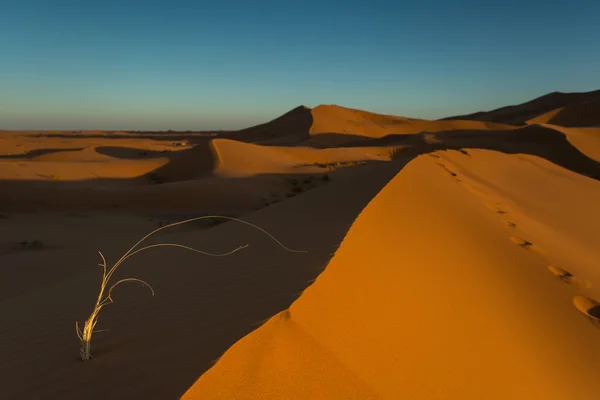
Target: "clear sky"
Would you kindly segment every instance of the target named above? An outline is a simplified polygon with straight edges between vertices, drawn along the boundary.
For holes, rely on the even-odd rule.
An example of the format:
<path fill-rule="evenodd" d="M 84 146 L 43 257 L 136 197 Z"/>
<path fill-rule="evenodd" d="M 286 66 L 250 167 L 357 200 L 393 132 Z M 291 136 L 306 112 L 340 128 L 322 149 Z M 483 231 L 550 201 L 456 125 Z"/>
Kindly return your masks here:
<path fill-rule="evenodd" d="M 501 0 L 335 1 L 319 0 L 273 1 L 81 0 L 0 0 L 0 129 L 237 129 L 269 120 L 299 105 L 335 104 L 377 112 L 422 118 L 437 118 L 522 102 L 552 91 L 586 91 L 600 88 L 600 0 Z"/>

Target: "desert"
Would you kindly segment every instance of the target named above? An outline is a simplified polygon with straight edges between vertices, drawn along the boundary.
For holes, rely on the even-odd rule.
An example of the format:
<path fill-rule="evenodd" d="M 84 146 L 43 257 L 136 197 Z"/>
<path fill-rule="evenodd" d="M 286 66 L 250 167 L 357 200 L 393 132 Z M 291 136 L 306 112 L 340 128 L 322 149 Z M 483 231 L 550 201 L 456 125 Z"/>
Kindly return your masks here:
<path fill-rule="evenodd" d="M 527 104 L 527 120 L 516 125 L 512 114 L 503 119 L 493 112 L 473 120 L 422 120 L 378 114 L 332 105 L 299 107 L 265 124 L 237 131 L 209 132 L 5 131 L 0 134 L 1 280 L 0 297 L 3 398 L 183 398 L 187 399 L 308 398 L 495 398 L 593 399 L 598 389 L 600 317 L 598 302 L 600 219 L 600 130 L 585 104 L 560 104 L 570 114 L 566 125 L 554 125 L 542 100 L 534 110 Z M 244 245 L 249 246 L 225 257 L 212 257 L 176 248 L 154 248 L 129 258 L 115 273 L 115 279 L 133 277 L 151 285 L 154 295 L 136 281 L 115 290 L 113 301 L 99 316 L 100 331 L 94 334 L 89 362 L 80 361 L 74 323 L 82 323 L 90 312 L 102 277 L 97 250 L 113 263 L 144 234 L 178 221 L 201 216 L 235 217 L 236 221 L 214 217 L 168 228 L 149 239 L 150 243 L 174 243 L 212 253 L 225 253 Z M 517 104 L 511 111 L 523 116 Z M 579 123 L 575 111 L 584 110 Z"/>

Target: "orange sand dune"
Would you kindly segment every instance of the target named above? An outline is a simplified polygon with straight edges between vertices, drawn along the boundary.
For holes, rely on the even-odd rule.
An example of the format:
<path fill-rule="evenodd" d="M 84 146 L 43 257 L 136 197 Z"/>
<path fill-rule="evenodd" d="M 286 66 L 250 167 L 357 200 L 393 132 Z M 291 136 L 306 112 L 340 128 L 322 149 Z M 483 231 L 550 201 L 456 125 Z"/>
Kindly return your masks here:
<path fill-rule="evenodd" d="M 361 213 L 326 269 L 292 306 L 234 345 L 184 395 L 189 399 L 280 399 L 284 398 L 429 399 L 595 399 L 600 388 L 599 373 L 598 321 L 582 313 L 600 299 L 597 244 L 600 240 L 600 214 L 595 212 L 600 199 L 600 183 L 533 156 L 506 155 L 488 151 L 473 151 L 468 155 L 450 151 L 419 157 L 403 169 Z"/>
<path fill-rule="evenodd" d="M 232 139 L 255 142 L 255 141 L 270 142 L 268 143 L 283 145 L 296 143 L 305 140 L 309 138 L 309 131 L 312 124 L 312 120 L 311 109 L 305 106 L 300 106 L 269 122 L 227 134 L 222 136 Z"/>
<path fill-rule="evenodd" d="M 0 180 L 76 181 L 98 179 L 112 179 L 121 180 L 139 177 L 163 166 L 177 153 L 186 146 L 174 146 L 172 141 L 137 138 L 131 135 L 124 136 L 98 132 L 77 133 L 27 132 L 0 132 Z"/>
<path fill-rule="evenodd" d="M 365 138 L 378 138 L 391 134 L 410 134 L 425 131 L 435 132 L 444 131 L 480 129 L 510 129 L 508 125 L 477 121 L 430 121 L 378 114 L 332 105 L 321 105 L 311 109 L 304 106 L 296 108 L 276 119 L 270 122 L 229 134 L 228 138 L 248 142 L 255 142 L 272 145 L 287 145 L 300 143 L 307 146 L 324 147 L 331 147 L 342 146 L 358 139 Z"/>
<path fill-rule="evenodd" d="M 417 133 L 425 131 L 432 132 L 462 130 L 477 130 L 507 129 L 511 127 L 507 125 L 477 121 L 432 121 L 377 114 L 333 105 L 319 105 L 312 110 L 313 122 L 310 132 L 311 135 L 325 134 L 330 133 L 345 134 L 378 138 L 391 134 L 406 134 Z"/>
<path fill-rule="evenodd" d="M 95 179 L 126 179 L 139 177 L 164 165 L 169 161 L 167 157 L 158 157 L 148 158 L 140 157 L 129 159 L 119 159 L 99 152 L 95 146 L 81 149 L 54 149 L 47 152 L 40 148 L 41 154 L 25 158 L 0 158 L 0 180 L 46 180 L 77 181 Z M 140 149 L 128 149 L 137 153 L 145 151 Z"/>
<path fill-rule="evenodd" d="M 356 161 L 390 161 L 392 148 L 384 147 L 364 147 L 317 149 L 306 147 L 288 147 L 264 146 L 240 142 L 227 139 L 216 139 L 212 141 L 218 160 L 218 165 L 215 170 L 216 176 L 229 177 L 240 177 L 264 174 L 324 173 L 323 165 Z"/>
<path fill-rule="evenodd" d="M 132 139 L 99 134 L 73 135 L 72 143 L 62 143 L 64 134 L 39 137 L 23 133 L 23 143 L 35 138 L 28 150 L 15 154 L 7 154 L 10 150 L 7 144 L 2 150 L 6 152 L 0 155 L 0 206 L 7 210 L 158 210 L 173 209 L 216 211 L 237 214 L 268 205 L 322 184 L 320 174 L 329 174 L 338 167 L 358 161 L 390 161 L 392 148 L 317 149 L 305 147 L 262 146 L 238 142 L 228 139 L 196 139 L 195 145 L 173 147 L 172 143 L 142 139 L 137 142 Z M 305 182 L 296 187 L 290 187 L 291 175 L 297 175 Z M 19 143 L 17 133 L 4 139 L 10 144 Z M 237 178 L 224 181 L 217 178 Z"/>
<path fill-rule="evenodd" d="M 590 101 L 597 101 L 600 96 L 600 90 L 578 93 L 568 93 L 554 92 L 521 104 L 504 107 L 489 111 L 445 118 L 444 120 L 464 119 L 520 125 L 526 124 L 530 120 L 556 109 Z"/>
<path fill-rule="evenodd" d="M 600 162 L 600 128 L 570 128 L 551 125 L 545 125 L 545 126 L 561 132 L 566 136 L 567 140 L 581 152 L 590 158 Z"/>
<path fill-rule="evenodd" d="M 533 124 L 550 124 L 568 127 L 577 127 L 596 126 L 600 127 L 600 95 L 599 98 L 589 101 L 555 109 L 530 120 L 526 123 Z"/>

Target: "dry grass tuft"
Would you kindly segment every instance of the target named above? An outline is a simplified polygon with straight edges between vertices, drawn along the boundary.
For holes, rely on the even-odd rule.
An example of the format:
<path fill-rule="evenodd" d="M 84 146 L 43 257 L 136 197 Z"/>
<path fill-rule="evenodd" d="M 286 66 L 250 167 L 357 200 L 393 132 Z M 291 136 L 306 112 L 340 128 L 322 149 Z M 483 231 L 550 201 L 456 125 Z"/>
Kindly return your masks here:
<path fill-rule="evenodd" d="M 138 248 L 146 239 L 160 231 L 171 227 L 188 223 L 204 219 L 213 219 L 217 218 L 235 221 L 252 227 L 267 235 L 281 247 L 286 250 L 292 252 L 306 252 L 302 250 L 294 250 L 287 247 L 265 230 L 253 224 L 233 217 L 219 216 L 203 216 L 172 223 L 158 228 L 148 234 L 141 239 L 126 252 L 112 267 L 108 268 L 106 260 L 103 254 L 98 251 L 103 263 L 97 264 L 103 268 L 103 274 L 98 297 L 93 310 L 85 322 L 82 330 L 76 321 L 76 332 L 81 344 L 80 353 L 82 361 L 91 360 L 91 342 L 93 333 L 107 331 L 107 330 L 96 331 L 95 329 L 101 309 L 107 305 L 113 303 L 112 292 L 116 287 L 122 283 L 129 282 L 136 282 L 148 288 L 154 296 L 154 291 L 148 283 L 138 278 L 127 278 L 121 279 L 110 285 L 110 280 L 117 268 L 125 261 L 139 252 L 158 247 L 176 247 L 206 255 L 216 257 L 221 257 L 230 255 L 244 248 L 248 247 L 248 244 L 236 248 L 228 252 L 219 254 L 209 253 L 190 247 L 175 243 L 162 243 L 154 244 Z"/>

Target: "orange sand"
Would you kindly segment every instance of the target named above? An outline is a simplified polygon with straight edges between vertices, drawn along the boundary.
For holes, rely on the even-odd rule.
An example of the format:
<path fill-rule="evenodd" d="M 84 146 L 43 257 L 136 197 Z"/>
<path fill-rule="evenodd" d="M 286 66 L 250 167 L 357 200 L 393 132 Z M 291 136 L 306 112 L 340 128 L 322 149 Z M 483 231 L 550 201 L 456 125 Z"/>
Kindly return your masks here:
<path fill-rule="evenodd" d="M 192 399 L 301 398 L 414 398 L 504 399 L 508 398 L 593 399 L 600 387 L 595 378 L 600 371 L 598 341 L 599 330 L 573 305 L 574 295 L 600 298 L 598 289 L 578 289 L 559 280 L 547 267 L 558 264 L 579 279 L 597 282 L 600 277 L 594 261 L 599 259 L 600 215 L 593 212 L 600 200 L 600 185 L 542 160 L 478 150 L 469 157 L 454 151 L 435 159 L 423 155 L 403 169 L 362 212 L 324 272 L 289 309 L 272 318 L 268 323 L 233 346 L 183 397 Z M 515 236 L 533 243 L 532 248 L 522 248 L 509 239 Z M 458 172 L 454 178 L 447 169 Z"/>
<path fill-rule="evenodd" d="M 384 115 L 337 106 L 299 107 L 267 123 L 234 132 L 0 132 L 0 261 L 5 279 L 0 280 L 0 397 L 9 399 L 48 398 L 73 399 L 136 398 L 243 399 L 559 399 L 596 400 L 598 391 L 600 320 L 600 249 L 600 128 L 594 126 L 598 92 L 555 93 L 515 106 L 435 122 Z M 119 274 L 144 279 L 154 287 L 156 297 L 134 284 L 114 291 L 115 304 L 102 311 L 98 328 L 112 330 L 94 336 L 91 363 L 79 362 L 74 322 L 87 317 L 97 294 L 99 277 L 97 249 L 113 262 L 142 235 L 166 223 L 213 213 L 238 216 L 267 230 L 288 246 L 308 252 L 289 254 L 262 234 L 238 223 L 200 222 L 172 229 L 151 240 L 184 244 L 212 252 L 223 252 L 249 242 L 250 248 L 229 257 L 211 258 L 170 248 L 151 249 L 128 260 Z"/>

